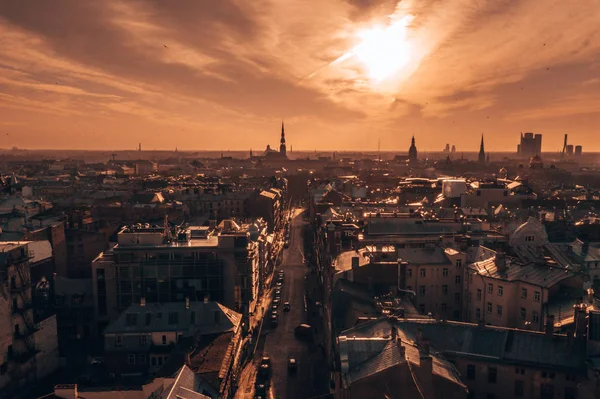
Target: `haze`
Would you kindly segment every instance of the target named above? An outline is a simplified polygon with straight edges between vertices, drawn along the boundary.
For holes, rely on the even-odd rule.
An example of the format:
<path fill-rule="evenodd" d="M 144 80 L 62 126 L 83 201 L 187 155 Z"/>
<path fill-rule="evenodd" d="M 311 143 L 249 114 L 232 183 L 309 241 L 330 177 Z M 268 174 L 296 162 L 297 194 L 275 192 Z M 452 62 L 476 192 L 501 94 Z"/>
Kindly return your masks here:
<path fill-rule="evenodd" d="M 296 149 L 373 150 L 380 143 L 383 150 L 407 149 L 413 134 L 421 150 L 441 150 L 448 141 L 464 151 L 477 150 L 482 132 L 489 151 L 514 151 L 521 130 L 544 134 L 544 151 L 560 151 L 565 132 L 587 152 L 600 150 L 597 127 L 600 122 L 600 0 L 561 1 L 457 0 L 390 1 L 384 0 L 301 0 L 78 1 L 59 0 L 35 2 L 0 0 L 0 147 L 84 149 L 135 149 L 140 141 L 147 149 L 214 150 L 263 149 L 266 144 L 277 144 L 281 118 L 285 120 L 288 142 Z"/>

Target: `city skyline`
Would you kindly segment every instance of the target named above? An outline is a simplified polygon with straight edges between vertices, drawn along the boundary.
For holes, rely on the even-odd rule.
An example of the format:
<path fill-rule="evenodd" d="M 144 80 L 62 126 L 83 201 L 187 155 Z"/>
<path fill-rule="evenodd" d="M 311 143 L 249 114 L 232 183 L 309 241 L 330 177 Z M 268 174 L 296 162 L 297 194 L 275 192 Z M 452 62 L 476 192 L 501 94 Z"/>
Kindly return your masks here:
<path fill-rule="evenodd" d="M 129 1 L 117 3 L 87 3 L 68 1 L 37 3 L 35 7 L 8 1 L 0 1 L 0 146 L 36 149 L 135 149 L 141 141 L 147 149 L 214 150 L 262 150 L 268 144 L 277 145 L 280 120 L 285 119 L 288 146 L 300 149 L 374 151 L 380 142 L 383 151 L 406 151 L 414 134 L 419 150 L 442 151 L 446 143 L 456 144 L 458 152 L 477 151 L 483 133 L 487 152 L 515 152 L 521 131 L 543 134 L 542 152 L 561 151 L 564 133 L 585 152 L 600 152 L 596 129 L 600 121 L 600 42 L 596 25 L 600 12 L 595 0 L 569 4 L 562 2 L 439 2 L 338 0 L 329 2 L 281 2 L 266 0 L 256 2 L 206 1 L 168 3 L 157 1 Z"/>

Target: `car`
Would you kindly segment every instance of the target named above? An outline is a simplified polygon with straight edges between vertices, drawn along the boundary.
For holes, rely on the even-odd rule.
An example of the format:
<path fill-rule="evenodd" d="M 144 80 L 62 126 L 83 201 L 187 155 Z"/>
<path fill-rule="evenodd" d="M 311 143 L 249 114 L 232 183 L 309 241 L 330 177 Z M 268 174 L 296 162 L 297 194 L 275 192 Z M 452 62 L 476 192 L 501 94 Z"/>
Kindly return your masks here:
<path fill-rule="evenodd" d="M 278 310 L 277 308 L 273 308 L 271 314 L 273 316 L 277 316 L 278 314 Z"/>
<path fill-rule="evenodd" d="M 290 310 L 290 303 L 286 301 L 285 303 L 284 301 L 283 309 L 285 312 L 289 312 Z"/>
<path fill-rule="evenodd" d="M 267 392 L 267 388 L 265 384 L 256 382 L 258 383 L 255 384 L 255 396 L 259 396 L 266 397 Z"/>
<path fill-rule="evenodd" d="M 300 324 L 295 328 L 294 333 L 296 337 L 303 338 L 312 338 L 312 328 L 310 325 L 306 324 Z"/>
<path fill-rule="evenodd" d="M 280 296 L 281 294 L 281 289 L 282 291 L 281 287 L 277 287 L 274 292 L 275 297 L 276 296 Z"/>
<path fill-rule="evenodd" d="M 276 328 L 278 324 L 278 319 L 277 315 L 271 315 L 271 326 L 274 328 Z"/>
<path fill-rule="evenodd" d="M 284 248 L 287 249 L 289 248 L 289 242 L 286 241 L 284 245 Z"/>
<path fill-rule="evenodd" d="M 278 288 L 281 288 L 282 287 L 282 283 L 283 282 L 279 281 L 276 283 L 276 287 Z"/>
<path fill-rule="evenodd" d="M 273 306 L 279 306 L 280 302 L 280 298 L 276 297 L 273 301 Z"/>
<path fill-rule="evenodd" d="M 262 357 L 257 376 L 257 381 L 263 383 L 267 381 L 271 376 L 271 367 L 270 358 L 268 357 Z"/>
<path fill-rule="evenodd" d="M 297 362 L 295 358 L 296 357 L 290 356 L 288 359 L 288 371 L 292 373 L 296 372 L 297 370 Z"/>

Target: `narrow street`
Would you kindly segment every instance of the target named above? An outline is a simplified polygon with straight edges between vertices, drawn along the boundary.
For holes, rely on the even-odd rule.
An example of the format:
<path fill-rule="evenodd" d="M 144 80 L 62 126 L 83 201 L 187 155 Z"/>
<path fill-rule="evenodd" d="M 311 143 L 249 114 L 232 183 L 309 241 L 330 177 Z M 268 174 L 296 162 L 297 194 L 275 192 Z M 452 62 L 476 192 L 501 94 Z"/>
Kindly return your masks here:
<path fill-rule="evenodd" d="M 259 340 L 257 351 L 254 356 L 254 363 L 242 373 L 240 388 L 237 393 L 236 398 L 254 398 L 252 386 L 256 375 L 256 367 L 262 356 L 270 356 L 272 365 L 272 373 L 269 397 L 279 399 L 308 399 L 323 393 L 328 376 L 324 355 L 318 346 L 318 342 L 308 342 L 298 339 L 294 334 L 295 327 L 302 323 L 307 323 L 305 296 L 308 267 L 304 263 L 304 240 L 303 229 L 306 223 L 302 217 L 301 210 L 295 210 L 291 225 L 289 249 L 285 250 L 281 268 L 285 273 L 281 297 L 281 302 L 290 302 L 290 312 L 284 312 L 280 307 L 279 314 L 279 322 L 277 327 L 272 328 L 268 317 L 264 322 L 262 332 L 264 339 Z M 287 365 L 289 356 L 293 356 L 299 364 L 296 373 L 289 373 Z M 270 307 L 266 313 L 270 316 Z"/>

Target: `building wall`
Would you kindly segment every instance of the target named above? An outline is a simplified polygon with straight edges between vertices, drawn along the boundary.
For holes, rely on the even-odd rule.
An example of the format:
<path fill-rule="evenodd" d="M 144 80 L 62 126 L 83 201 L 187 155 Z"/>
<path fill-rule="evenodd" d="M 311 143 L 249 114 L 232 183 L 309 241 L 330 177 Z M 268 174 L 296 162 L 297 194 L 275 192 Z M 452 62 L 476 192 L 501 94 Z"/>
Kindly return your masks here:
<path fill-rule="evenodd" d="M 468 275 L 468 283 L 465 288 L 467 297 L 464 310 L 466 321 L 475 323 L 481 320 L 488 324 L 505 327 L 527 329 L 538 331 L 543 330 L 543 306 L 548 300 L 548 289 L 518 281 L 507 281 L 476 275 Z M 525 309 L 525 318 L 522 317 L 521 308 Z M 527 297 L 523 297 L 523 289 L 527 290 Z M 501 307 L 501 315 L 498 314 L 498 307 Z M 491 303 L 491 311 L 488 310 Z"/>
<path fill-rule="evenodd" d="M 8 368 L 8 347 L 12 345 L 13 337 L 12 323 L 11 306 L 7 293 L 8 293 L 8 286 L 4 284 L 0 288 L 0 366 Z M 10 380 L 10 377 L 7 372 L 0 372 L 0 390 L 8 384 Z"/>
<path fill-rule="evenodd" d="M 425 313 L 431 312 L 433 316 L 456 320 L 462 320 L 463 302 L 463 277 L 466 258 L 465 253 L 461 253 L 451 257 L 447 263 L 430 265 L 424 264 L 417 265 L 409 263 L 407 266 L 407 289 L 416 292 L 415 304 L 418 310 Z"/>
<path fill-rule="evenodd" d="M 39 330 L 36 332 L 34 338 L 37 350 L 41 351 L 36 355 L 37 379 L 41 379 L 49 375 L 53 372 L 58 369 L 59 365 L 58 337 L 57 334 L 57 322 L 56 315 L 53 315 L 38 323 Z"/>
<path fill-rule="evenodd" d="M 477 399 L 486 399 L 492 397 L 499 399 L 510 399 L 517 398 L 540 399 L 541 388 L 542 384 L 552 385 L 554 389 L 554 399 L 567 399 L 565 389 L 570 388 L 576 392 L 578 384 L 583 381 L 584 376 L 549 369 L 543 370 L 520 365 L 510 365 L 497 362 L 487 362 L 478 360 L 463 358 L 452 359 L 448 356 L 446 357 L 455 361 L 455 365 L 461 375 L 463 381 L 469 388 L 470 398 Z M 519 391 L 515 390 L 516 380 L 523 383 L 523 395 L 519 397 Z M 496 382 L 489 382 L 490 369 L 496 369 Z M 471 366 L 474 371 L 474 376 L 469 373 Z"/>
<path fill-rule="evenodd" d="M 92 264 L 92 274 L 95 321 L 96 330 L 92 334 L 97 334 L 101 333 L 102 326 L 104 326 L 112 319 L 118 315 L 115 264 L 111 259 L 98 258 Z"/>

